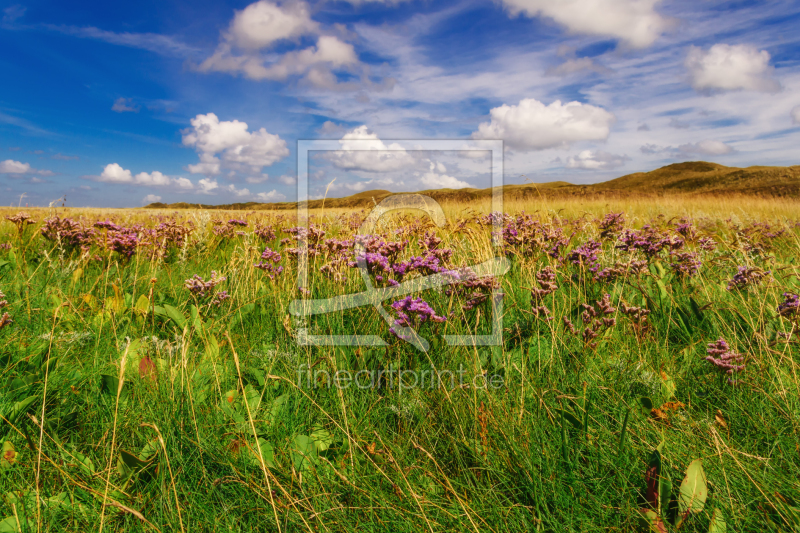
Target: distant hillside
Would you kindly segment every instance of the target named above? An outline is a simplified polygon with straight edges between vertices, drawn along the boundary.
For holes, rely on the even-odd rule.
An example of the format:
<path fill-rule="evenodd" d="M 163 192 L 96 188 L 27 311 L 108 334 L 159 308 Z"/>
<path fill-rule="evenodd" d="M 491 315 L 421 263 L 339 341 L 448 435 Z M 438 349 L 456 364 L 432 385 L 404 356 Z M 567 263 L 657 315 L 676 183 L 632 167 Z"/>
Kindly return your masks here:
<path fill-rule="evenodd" d="M 710 194 L 738 194 L 780 197 L 800 197 L 800 166 L 784 167 L 755 166 L 744 168 L 729 167 L 709 162 L 686 162 L 669 165 L 649 172 L 634 173 L 601 183 L 586 185 L 577 185 L 562 181 L 535 184 L 509 185 L 502 187 L 505 199 L 520 199 L 539 196 L 555 197 L 574 196 L 681 195 Z M 279 209 L 293 209 L 297 206 L 295 202 L 263 203 L 253 202 L 218 205 L 179 203 L 167 204 L 159 203 L 148 204 L 147 208 L 173 209 L 190 208 L 244 210 Z M 374 205 L 393 193 L 386 190 L 372 190 L 341 198 L 326 198 L 323 205 L 332 208 L 362 208 Z M 417 191 L 440 202 L 453 201 L 466 201 L 491 197 L 493 188 L 479 189 L 465 188 L 461 189 L 442 189 Z M 323 200 L 311 200 L 308 208 L 320 208 L 323 204 Z"/>

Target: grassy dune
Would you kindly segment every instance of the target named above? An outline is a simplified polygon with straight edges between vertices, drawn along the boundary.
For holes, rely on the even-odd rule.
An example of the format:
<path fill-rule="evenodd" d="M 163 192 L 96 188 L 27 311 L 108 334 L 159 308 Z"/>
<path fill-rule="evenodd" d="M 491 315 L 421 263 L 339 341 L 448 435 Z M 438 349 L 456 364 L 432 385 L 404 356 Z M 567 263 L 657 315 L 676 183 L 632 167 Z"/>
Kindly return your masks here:
<path fill-rule="evenodd" d="M 425 352 L 400 339 L 372 306 L 302 318 L 288 313 L 292 300 L 358 293 L 366 286 L 353 261 L 352 237 L 367 211 L 332 206 L 312 210 L 311 251 L 308 285 L 298 292 L 294 211 L 29 209 L 34 223 L 8 221 L 18 209 L 0 209 L 0 313 L 11 319 L 0 330 L 0 531 L 554 531 L 702 531 L 794 531 L 800 528 L 800 392 L 797 330 L 800 312 L 791 296 L 800 292 L 798 200 L 746 196 L 558 198 L 545 196 L 506 200 L 502 249 L 492 248 L 489 200 L 441 202 L 449 223 L 438 229 L 417 213 L 399 213 L 377 229 L 382 236 L 372 242 L 370 265 L 370 282 L 380 287 L 441 270 L 463 281 L 412 295 L 430 305 L 430 312 L 385 301 L 382 308 L 395 320 L 405 315 L 431 347 Z M 447 346 L 443 336 L 491 333 L 491 285 L 470 278 L 459 268 L 484 262 L 497 254 L 509 259 L 509 271 L 495 280 L 503 296 L 501 347 Z M 387 346 L 306 346 L 298 343 L 299 329 L 311 335 L 378 334 Z M 407 241 L 393 258 L 390 243 Z"/>

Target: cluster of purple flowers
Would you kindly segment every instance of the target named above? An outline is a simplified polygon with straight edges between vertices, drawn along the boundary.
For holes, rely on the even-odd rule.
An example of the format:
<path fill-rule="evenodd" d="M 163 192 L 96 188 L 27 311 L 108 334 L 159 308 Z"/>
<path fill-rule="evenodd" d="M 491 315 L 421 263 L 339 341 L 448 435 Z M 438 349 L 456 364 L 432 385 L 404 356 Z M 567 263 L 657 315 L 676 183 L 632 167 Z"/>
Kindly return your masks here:
<path fill-rule="evenodd" d="M 3 312 L 2 316 L 0 316 L 0 330 L 4 329 L 5 327 L 9 325 L 13 322 L 10 316 L 7 312 Z M 8 304 L 7 300 L 5 300 L 5 294 L 0 290 L 0 310 L 4 309 Z"/>
<path fill-rule="evenodd" d="M 261 255 L 261 261 L 253 266 L 261 270 L 272 280 L 274 280 L 275 276 L 283 272 L 284 268 L 276 264 L 281 261 L 281 254 L 268 248 L 266 248 Z"/>
<path fill-rule="evenodd" d="M 647 324 L 647 318 L 650 313 L 650 310 L 637 306 L 629 305 L 625 302 L 620 302 L 620 310 L 632 320 L 637 329 L 641 329 Z"/>
<path fill-rule="evenodd" d="M 745 367 L 743 355 L 732 351 L 729 345 L 721 336 L 717 341 L 708 344 L 707 353 L 709 354 L 705 359 L 720 371 L 725 374 L 730 375 L 742 371 Z M 729 377 L 729 383 L 734 383 Z"/>
<path fill-rule="evenodd" d="M 563 227 L 551 224 L 543 224 L 529 215 L 523 214 L 515 218 L 509 216 L 510 221 L 504 226 L 501 235 L 507 249 L 507 253 L 514 253 L 524 257 L 533 257 L 542 250 L 549 256 L 556 259 L 561 259 L 561 249 L 567 245 L 571 237 L 566 237 Z"/>
<path fill-rule="evenodd" d="M 83 251 L 88 251 L 97 233 L 93 228 L 87 227 L 82 223 L 67 217 L 61 218 L 56 215 L 45 220 L 40 230 L 41 234 L 48 240 L 61 243 L 61 245 L 71 248 L 79 248 Z"/>
<path fill-rule="evenodd" d="M 544 297 L 553 293 L 558 289 L 558 285 L 555 283 L 556 273 L 553 267 L 548 266 L 535 274 L 535 278 L 540 287 L 535 287 L 531 289 L 531 305 L 533 313 L 537 317 L 543 316 L 548 321 L 553 320 L 550 310 L 542 301 Z"/>
<path fill-rule="evenodd" d="M 647 269 L 647 261 L 643 260 L 630 260 L 627 262 L 618 262 L 611 266 L 597 272 L 593 279 L 600 282 L 612 283 L 618 279 L 633 276 L 637 276 Z"/>
<path fill-rule="evenodd" d="M 599 267 L 597 266 L 598 258 L 597 254 L 602 246 L 600 242 L 594 240 L 590 240 L 573 249 L 567 256 L 567 260 L 575 265 L 586 266 L 590 272 L 596 272 Z"/>
<path fill-rule="evenodd" d="M 670 263 L 670 266 L 678 277 L 687 278 L 693 277 L 699 270 L 702 265 L 702 262 L 699 257 L 699 254 L 695 252 L 678 252 L 672 255 L 674 262 Z"/>
<path fill-rule="evenodd" d="M 270 242 L 275 239 L 276 235 L 275 229 L 271 226 L 264 225 L 257 223 L 252 232 L 264 242 Z"/>
<path fill-rule="evenodd" d="M 620 236 L 616 248 L 627 252 L 640 251 L 650 258 L 657 256 L 663 249 L 674 251 L 681 249 L 685 244 L 683 237 L 667 234 L 648 224 L 644 226 L 641 230 L 629 229 L 624 230 Z"/>
<path fill-rule="evenodd" d="M 604 294 L 604 296 L 593 305 L 585 303 L 580 305 L 584 310 L 580 317 L 585 326 L 580 335 L 584 343 L 594 350 L 597 346 L 597 341 L 595 340 L 603 331 L 616 325 L 616 318 L 608 315 L 614 314 L 616 310 L 611 303 L 609 294 Z M 563 321 L 565 328 L 574 335 L 578 335 L 577 329 L 567 316 L 563 316 Z"/>
<path fill-rule="evenodd" d="M 738 266 L 738 272 L 729 282 L 727 286 L 727 291 L 736 290 L 740 290 L 749 286 L 756 286 L 765 277 L 769 275 L 772 271 L 764 271 L 763 269 L 756 267 L 752 267 Z"/>
<path fill-rule="evenodd" d="M 466 311 L 471 310 L 488 300 L 493 290 L 499 288 L 500 284 L 498 279 L 493 276 L 478 277 L 476 273 L 468 267 L 451 270 L 444 270 L 440 273 L 457 281 L 452 284 L 444 291 L 447 296 L 462 298 L 467 298 L 462 307 Z"/>
<path fill-rule="evenodd" d="M 598 228 L 600 231 L 600 239 L 606 239 L 614 237 L 623 229 L 625 222 L 624 213 L 612 213 L 607 214 L 598 224 Z"/>
<path fill-rule="evenodd" d="M 225 300 L 229 298 L 227 291 L 216 292 L 215 287 L 227 279 L 218 275 L 216 271 L 211 271 L 211 276 L 208 281 L 203 280 L 199 275 L 195 274 L 192 278 L 185 280 L 185 286 L 196 298 L 209 301 L 213 305 L 220 305 Z"/>
<path fill-rule="evenodd" d="M 36 222 L 28 213 L 24 212 L 20 212 L 15 215 L 11 216 L 6 216 L 5 219 L 8 220 L 17 226 L 18 234 L 21 236 L 27 226 L 35 223 Z"/>
<path fill-rule="evenodd" d="M 414 298 L 409 296 L 390 305 L 397 313 L 398 317 L 395 321 L 396 326 L 413 328 L 429 321 L 436 322 L 445 322 L 447 317 L 437 315 L 434 310 L 426 301 L 421 298 Z M 397 333 L 394 328 L 390 328 L 390 332 L 397 335 Z"/>
<path fill-rule="evenodd" d="M 794 318 L 800 316 L 800 296 L 795 293 L 783 292 L 784 301 L 777 306 L 777 311 L 780 316 L 788 318 Z"/>

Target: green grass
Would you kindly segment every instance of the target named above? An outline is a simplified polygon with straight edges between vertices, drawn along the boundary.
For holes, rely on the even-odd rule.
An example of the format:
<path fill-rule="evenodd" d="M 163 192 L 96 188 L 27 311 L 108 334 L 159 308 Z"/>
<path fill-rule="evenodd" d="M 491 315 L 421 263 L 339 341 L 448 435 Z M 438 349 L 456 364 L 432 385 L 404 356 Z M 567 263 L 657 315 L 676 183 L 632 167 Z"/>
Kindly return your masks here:
<path fill-rule="evenodd" d="M 524 256 L 510 250 L 511 269 L 501 280 L 504 299 L 502 347 L 448 347 L 440 336 L 491 332 L 489 302 L 464 312 L 460 301 L 434 289 L 419 294 L 449 320 L 419 330 L 433 345 L 427 354 L 395 338 L 375 310 L 368 307 L 302 319 L 290 316 L 287 308 L 296 295 L 294 262 L 283 253 L 285 272 L 272 281 L 254 267 L 265 245 L 251 233 L 227 239 L 216 238 L 202 212 L 187 214 L 201 223 L 184 247 L 152 259 L 145 248 L 128 260 L 97 245 L 84 255 L 42 238 L 31 225 L 20 235 L 10 221 L 1 226 L 0 282 L 13 323 L 0 331 L 0 441 L 14 447 L 0 467 L 0 531 L 167 531 L 352 531 L 375 532 L 466 531 L 640 531 L 639 510 L 647 507 L 645 471 L 660 443 L 661 474 L 678 491 L 690 462 L 701 458 L 709 493 L 703 510 L 687 519 L 679 531 L 708 531 L 714 509 L 721 513 L 730 532 L 796 531 L 800 512 L 800 391 L 797 337 L 785 342 L 778 334 L 793 331 L 793 322 L 775 313 L 784 292 L 798 292 L 799 231 L 785 220 L 770 221 L 787 232 L 774 239 L 745 234 L 721 219 L 705 220 L 701 233 L 719 242 L 716 252 L 700 252 L 704 267 L 691 280 L 676 277 L 664 252 L 643 274 L 600 285 L 585 270 L 539 252 Z M 323 379 L 340 371 L 463 370 L 466 384 L 482 374 L 503 386 L 412 388 L 381 380 L 374 387 L 337 389 Z M 582 329 L 580 304 L 593 303 L 607 293 L 618 310 L 621 300 L 650 309 L 647 328 L 638 328 L 620 312 L 593 347 L 565 331 L 562 316 Z M 458 266 L 480 263 L 492 257 L 488 228 L 473 223 L 463 230 L 438 230 Z M 299 346 L 293 336 L 300 325 L 313 334 L 378 334 L 389 344 L 388 348 Z M 705 360 L 707 344 L 722 337 L 747 359 L 734 387 Z M 219 307 L 201 305 L 183 285 L 195 273 L 207 280 L 213 269 L 228 279 L 218 287 L 232 296 Z M 547 321 L 530 310 L 534 275 L 547 265 L 556 268 L 558 290 L 542 300 L 556 319 Z M 336 283 L 316 273 L 320 263 L 312 263 L 311 292 L 316 299 L 365 289 L 356 269 L 349 269 L 346 283 Z M 760 284 L 736 292 L 725 289 L 740 264 L 772 271 Z M 567 250 L 599 234 L 589 216 L 565 225 L 576 232 Z M 626 256 L 606 240 L 599 261 L 605 267 Z M 327 236 L 351 233 L 341 219 L 331 218 Z M 274 214 L 248 214 L 249 223 L 274 221 Z M 315 386 L 308 385 L 306 367 L 317 373 Z M 270 246 L 283 251 L 281 232 Z M 642 408 L 648 399 L 660 413 Z"/>

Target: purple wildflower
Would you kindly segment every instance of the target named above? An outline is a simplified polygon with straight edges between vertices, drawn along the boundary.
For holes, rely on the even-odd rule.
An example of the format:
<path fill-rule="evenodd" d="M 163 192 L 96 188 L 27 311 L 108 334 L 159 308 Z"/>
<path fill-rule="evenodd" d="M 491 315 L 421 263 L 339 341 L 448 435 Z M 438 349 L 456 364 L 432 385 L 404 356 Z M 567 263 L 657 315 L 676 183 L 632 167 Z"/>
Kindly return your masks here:
<path fill-rule="evenodd" d="M 716 367 L 722 373 L 729 375 L 742 371 L 745 367 L 743 355 L 732 351 L 729 345 L 721 336 L 717 341 L 708 344 L 707 352 L 709 355 L 704 359 Z M 729 384 L 733 382 L 729 377 Z"/>
<path fill-rule="evenodd" d="M 391 307 L 397 312 L 398 318 L 394 321 L 397 326 L 413 328 L 418 324 L 422 324 L 428 321 L 437 322 L 442 322 L 446 321 L 446 317 L 437 315 L 432 307 L 426 301 L 421 298 L 414 299 L 410 296 L 391 304 Z M 393 328 L 390 328 L 391 333 L 397 335 Z"/>
<path fill-rule="evenodd" d="M 607 214 L 598 224 L 598 229 L 600 229 L 600 239 L 606 239 L 615 236 L 623 228 L 625 220 L 624 214 L 623 212 L 617 213 L 611 213 Z"/>
<path fill-rule="evenodd" d="M 267 247 L 262 253 L 261 258 L 263 260 L 253 266 L 265 272 L 269 278 L 274 280 L 275 276 L 283 272 L 283 266 L 277 266 L 276 264 L 281 261 L 281 254 Z"/>
<path fill-rule="evenodd" d="M 217 285 L 226 280 L 225 277 L 218 276 L 217 271 L 211 271 L 211 276 L 208 281 L 204 281 L 199 275 L 195 274 L 192 278 L 185 280 L 185 287 L 195 296 L 202 299 L 213 297 L 214 289 Z"/>
<path fill-rule="evenodd" d="M 10 316 L 7 312 L 4 312 L 0 318 L 0 330 L 1 330 L 13 322 Z M 0 290 L 0 310 L 6 307 L 8 303 L 3 292 Z"/>
<path fill-rule="evenodd" d="M 799 314 L 800 308 L 800 295 L 793 293 L 786 292 L 782 294 L 785 299 L 786 300 L 777 306 L 777 311 L 780 316 L 787 317 L 795 317 Z"/>
<path fill-rule="evenodd" d="M 771 271 L 764 271 L 763 269 L 756 267 L 752 267 L 738 266 L 738 272 L 729 282 L 727 288 L 728 292 L 735 289 L 740 290 L 749 286 L 755 286 L 765 277 L 771 273 Z"/>
<path fill-rule="evenodd" d="M 702 261 L 699 259 L 699 255 L 695 252 L 679 252 L 673 255 L 675 261 L 669 265 L 678 277 L 689 278 L 695 275 L 699 270 L 702 265 Z"/>
<path fill-rule="evenodd" d="M 598 260 L 597 253 L 601 247 L 601 243 L 593 240 L 590 240 L 572 250 L 567 256 L 567 260 L 576 265 L 589 266 L 589 271 L 594 272 L 599 268 L 596 265 Z"/>

